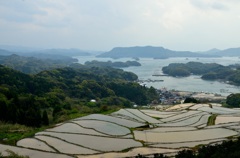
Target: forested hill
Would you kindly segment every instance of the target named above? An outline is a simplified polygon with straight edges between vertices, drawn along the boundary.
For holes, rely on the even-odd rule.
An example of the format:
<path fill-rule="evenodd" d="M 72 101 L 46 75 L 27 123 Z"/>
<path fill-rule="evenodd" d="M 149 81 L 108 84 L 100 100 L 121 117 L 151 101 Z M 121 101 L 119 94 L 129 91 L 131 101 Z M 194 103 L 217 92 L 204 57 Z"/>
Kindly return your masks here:
<path fill-rule="evenodd" d="M 53 59 L 44 59 L 32 57 L 29 57 L 21 56 L 14 54 L 7 56 L 0 56 L 0 64 L 14 69 L 28 74 L 36 74 L 44 70 L 51 70 L 57 68 L 70 67 L 74 67 L 83 68 L 84 66 L 80 64 L 75 63 L 73 63 L 79 61 L 76 59 L 74 59 L 70 57 L 63 57 L 59 59 L 51 60 Z M 89 61 L 85 62 L 85 66 L 86 66 L 91 67 L 112 67 L 119 68 L 133 66 L 141 66 L 141 64 L 136 61 L 117 62 L 113 62 L 109 61 L 108 62 L 94 61 Z"/>
<path fill-rule="evenodd" d="M 110 51 L 99 55 L 96 57 L 102 57 L 119 58 L 130 57 L 134 58 L 137 57 L 156 58 L 162 58 L 179 57 L 212 57 L 217 55 L 211 55 L 198 53 L 194 53 L 189 51 L 175 51 L 168 49 L 162 48 L 164 47 L 158 47 L 146 46 L 144 47 L 118 47 L 114 48 Z"/>
<path fill-rule="evenodd" d="M 64 57 L 57 59 L 51 60 L 53 59 L 41 59 L 33 57 L 27 57 L 21 56 L 14 54 L 7 56 L 0 56 L 0 64 L 28 74 L 35 74 L 40 72 L 44 70 L 50 70 L 56 68 L 60 68 L 65 67 L 77 61 L 77 59 L 74 59 L 70 57 Z"/>
<path fill-rule="evenodd" d="M 228 48 L 230 49 L 220 50 L 222 51 L 217 51 L 211 54 L 215 55 L 224 56 L 236 57 L 240 57 L 240 48 Z"/>
<path fill-rule="evenodd" d="M 136 80 L 137 76 L 132 73 L 117 69 L 109 68 L 100 68 L 94 67 L 90 68 L 86 67 L 76 68 L 61 68 L 42 72 L 35 75 L 28 75 L 12 69 L 0 65 L 0 120 L 8 122 L 24 124 L 30 126 L 40 126 L 47 123 L 48 118 L 50 123 L 54 123 L 70 119 L 75 115 L 91 113 L 97 113 L 116 108 L 125 107 L 131 107 L 133 104 L 144 105 L 157 98 L 156 91 L 152 88 L 141 87 L 138 83 L 132 81 Z M 90 102 L 93 98 L 97 102 Z M 46 113 L 48 117 L 46 118 Z"/>
<path fill-rule="evenodd" d="M 0 49 L 0 55 L 8 55 L 12 54 L 12 52 L 2 49 Z"/>

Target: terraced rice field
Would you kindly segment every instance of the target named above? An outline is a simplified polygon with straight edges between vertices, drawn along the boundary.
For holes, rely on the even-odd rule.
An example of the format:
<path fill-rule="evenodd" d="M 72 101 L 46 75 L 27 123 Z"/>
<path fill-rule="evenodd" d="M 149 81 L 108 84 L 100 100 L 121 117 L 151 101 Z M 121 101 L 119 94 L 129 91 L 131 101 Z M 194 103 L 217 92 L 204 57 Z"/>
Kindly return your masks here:
<path fill-rule="evenodd" d="M 84 128 L 88 128 L 94 130 L 98 132 L 106 135 L 121 136 L 126 135 L 131 133 L 131 132 L 128 128 L 112 123 L 103 121 L 95 120 L 80 120 L 76 121 L 73 121 L 82 127 Z"/>
<path fill-rule="evenodd" d="M 218 139 L 233 136 L 238 134 L 238 132 L 223 128 L 216 128 L 212 129 L 203 129 L 191 131 L 185 131 L 167 132 L 167 133 L 147 131 L 134 131 L 135 139 L 150 143 L 176 143 L 187 142 L 202 141 Z"/>
<path fill-rule="evenodd" d="M 55 126 L 42 132 L 36 133 L 34 137 L 20 140 L 15 147 L 0 144 L 0 150 L 4 155 L 7 148 L 22 155 L 28 155 L 31 157 L 60 157 L 64 158 L 73 157 L 131 157 L 140 154 L 145 155 L 157 153 L 174 154 L 185 148 L 191 148 L 203 144 L 209 144 L 220 143 L 225 140 L 236 137 L 240 134 L 240 109 L 230 109 L 219 106 L 219 104 L 181 104 L 169 108 L 164 111 L 159 111 L 148 109 L 122 109 L 109 115 L 94 114 L 72 120 Z M 216 116 L 215 125 L 208 126 L 208 120 L 212 115 Z"/>
<path fill-rule="evenodd" d="M 220 116 L 222 115 L 218 116 L 217 117 L 215 121 L 215 124 L 220 124 L 232 122 L 240 122 L 240 117 L 228 115 L 226 115 Z"/>

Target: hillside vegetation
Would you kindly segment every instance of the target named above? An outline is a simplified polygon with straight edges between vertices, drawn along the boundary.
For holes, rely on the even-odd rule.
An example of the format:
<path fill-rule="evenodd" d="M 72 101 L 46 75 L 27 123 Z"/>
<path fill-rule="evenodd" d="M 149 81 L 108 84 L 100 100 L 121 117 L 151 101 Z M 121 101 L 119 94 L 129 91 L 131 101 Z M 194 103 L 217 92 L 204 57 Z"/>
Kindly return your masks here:
<path fill-rule="evenodd" d="M 44 110 L 48 117 L 50 114 L 53 122 L 58 122 L 67 119 L 71 114 L 78 113 L 87 113 L 103 111 L 115 106 L 124 107 L 130 107 L 135 103 L 140 105 L 144 105 L 157 98 L 157 95 L 154 89 L 150 89 L 140 86 L 138 83 L 132 82 L 138 78 L 135 74 L 121 70 L 110 68 L 98 68 L 94 67 L 90 68 L 85 67 L 80 69 L 70 68 L 64 68 L 45 71 L 35 75 L 28 75 L 0 65 L 0 104 L 1 102 L 0 111 L 0 120 L 15 123 L 24 124 L 30 126 L 41 126 L 44 122 Z M 90 102 L 91 99 L 95 99 L 97 102 Z"/>

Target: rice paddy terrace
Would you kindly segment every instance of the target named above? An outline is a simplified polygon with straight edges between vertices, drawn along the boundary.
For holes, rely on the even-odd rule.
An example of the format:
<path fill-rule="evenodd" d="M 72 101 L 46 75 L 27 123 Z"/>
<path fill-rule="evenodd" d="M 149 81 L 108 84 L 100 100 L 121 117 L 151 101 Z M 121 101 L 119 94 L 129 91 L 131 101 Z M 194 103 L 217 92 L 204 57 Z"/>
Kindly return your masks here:
<path fill-rule="evenodd" d="M 17 146 L 0 145 L 0 152 L 4 152 L 7 148 L 21 155 L 27 155 L 31 157 L 37 157 L 41 158 L 56 157 L 64 158 L 75 157 L 131 157 L 139 154 L 146 155 L 157 153 L 162 153 L 170 155 L 174 155 L 180 150 L 206 144 L 211 144 L 220 143 L 225 140 L 239 136 L 240 130 L 240 109 L 230 109 L 222 107 L 218 104 L 179 104 L 164 110 L 158 111 L 154 110 L 122 109 L 109 115 L 94 114 L 79 118 L 57 125 L 53 128 L 40 132 L 36 133 L 34 137 L 23 139 L 17 142 Z"/>

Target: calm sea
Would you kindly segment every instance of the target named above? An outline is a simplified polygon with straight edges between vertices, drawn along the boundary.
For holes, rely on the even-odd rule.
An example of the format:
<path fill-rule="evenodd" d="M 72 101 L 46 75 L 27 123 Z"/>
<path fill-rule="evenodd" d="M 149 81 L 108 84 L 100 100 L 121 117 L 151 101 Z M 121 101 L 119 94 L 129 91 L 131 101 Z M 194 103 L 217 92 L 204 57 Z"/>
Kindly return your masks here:
<path fill-rule="evenodd" d="M 144 85 L 148 86 L 152 86 L 158 89 L 160 89 L 164 87 L 168 89 L 173 89 L 183 91 L 202 92 L 213 93 L 217 93 L 226 96 L 232 93 L 240 93 L 240 87 L 238 86 L 230 85 L 222 82 L 214 81 L 206 81 L 201 79 L 200 76 L 194 76 L 178 78 L 167 76 L 151 76 L 157 74 L 162 74 L 162 67 L 169 65 L 171 63 L 186 63 L 192 61 L 206 63 L 216 63 L 224 65 L 236 64 L 240 64 L 240 58 L 236 57 L 222 57 L 220 58 L 178 58 L 160 59 L 140 58 L 139 62 L 143 65 L 139 67 L 134 67 L 124 68 L 124 70 L 132 72 L 138 75 L 139 80 L 145 80 Z M 100 61 L 120 61 L 135 60 L 130 58 L 115 59 L 107 58 L 97 58 L 93 56 L 89 56 L 87 57 L 76 57 L 79 61 L 79 63 L 83 64 L 87 61 L 97 60 Z M 148 80 L 164 80 L 161 82 L 151 82 L 145 81 Z"/>

